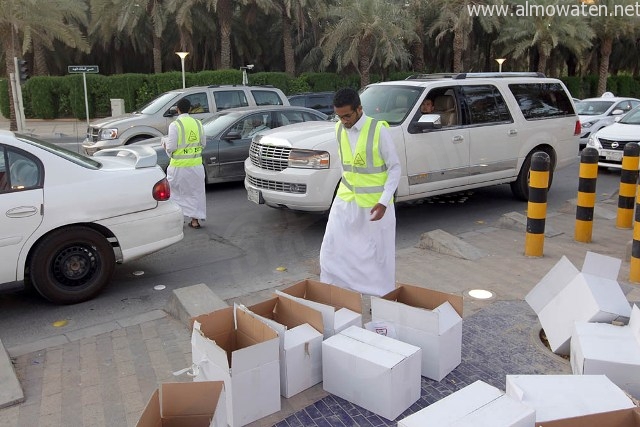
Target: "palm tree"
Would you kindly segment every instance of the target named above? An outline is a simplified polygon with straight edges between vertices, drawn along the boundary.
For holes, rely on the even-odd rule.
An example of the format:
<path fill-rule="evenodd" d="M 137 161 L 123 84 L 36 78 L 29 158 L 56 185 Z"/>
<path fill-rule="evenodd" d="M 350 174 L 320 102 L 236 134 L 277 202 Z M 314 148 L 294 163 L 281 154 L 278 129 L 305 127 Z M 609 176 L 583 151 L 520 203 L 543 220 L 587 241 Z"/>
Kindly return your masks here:
<path fill-rule="evenodd" d="M 516 58 L 524 57 L 532 52 L 536 54 L 538 59 L 537 71 L 543 73 L 547 72 L 547 63 L 553 50 L 559 46 L 563 46 L 578 56 L 582 55 L 591 45 L 591 40 L 594 36 L 593 30 L 585 24 L 584 18 L 580 17 L 544 13 L 526 17 L 512 16 L 506 17 L 499 36 L 495 42 L 505 47 L 501 50 L 503 55 L 509 54 Z M 531 7 L 540 6 L 544 7 L 558 5 L 575 5 L 574 0 L 528 0 Z"/>
<path fill-rule="evenodd" d="M 375 65 L 380 68 L 386 68 L 392 65 L 407 66 L 411 58 L 406 46 L 417 38 L 413 25 L 414 23 L 407 10 L 384 0 L 353 0 L 328 7 L 327 17 L 331 23 L 325 31 L 320 41 L 320 45 L 323 55 L 321 66 L 325 68 L 334 61 L 338 71 L 353 65 L 361 77 L 361 88 L 369 84 L 371 68 Z"/>
<path fill-rule="evenodd" d="M 491 1 L 477 0 L 434 0 L 427 3 L 430 9 L 438 14 L 437 18 L 431 25 L 429 29 L 429 35 L 435 35 L 436 46 L 438 46 L 445 36 L 451 32 L 453 35 L 453 72 L 457 73 L 465 71 L 462 59 L 464 52 L 466 48 L 465 43 L 468 39 L 473 27 L 473 21 L 477 18 L 480 24 L 485 31 L 489 33 L 498 25 L 498 17 L 489 15 L 475 16 L 470 12 L 470 6 L 495 5 L 502 5 L 502 0 Z"/>
<path fill-rule="evenodd" d="M 84 0 L 51 0 L 44 2 L 36 2 L 29 0 L 3 0 L 0 10 L 0 45 L 5 58 L 5 65 L 7 76 L 14 71 L 14 57 L 21 56 L 33 49 L 34 40 L 38 40 L 39 48 L 52 49 L 54 40 L 58 40 L 68 46 L 83 52 L 88 52 L 89 46 L 78 25 L 88 22 L 87 5 Z M 10 111 L 10 130 L 17 130 L 16 113 L 13 103 L 13 95 L 9 89 Z"/>

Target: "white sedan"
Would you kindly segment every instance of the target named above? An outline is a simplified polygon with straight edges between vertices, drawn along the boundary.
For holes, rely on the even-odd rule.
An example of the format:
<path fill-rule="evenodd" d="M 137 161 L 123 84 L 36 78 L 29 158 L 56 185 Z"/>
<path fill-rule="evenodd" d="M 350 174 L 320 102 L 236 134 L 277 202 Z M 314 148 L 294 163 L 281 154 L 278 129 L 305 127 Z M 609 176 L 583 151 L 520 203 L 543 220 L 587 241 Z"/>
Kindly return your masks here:
<path fill-rule="evenodd" d="M 589 137 L 587 147 L 592 147 L 597 149 L 599 155 L 598 166 L 603 167 L 621 169 L 625 145 L 631 142 L 640 143 L 640 107 L 637 107 L 623 116 L 613 124 L 602 129 Z"/>
<path fill-rule="evenodd" d="M 0 131 L 0 258 L 0 289 L 7 289 L 25 285 L 32 286 L 45 298 L 55 303 L 68 304 L 80 302 L 92 298 L 109 283 L 116 263 L 125 263 L 166 247 L 183 239 L 183 215 L 180 207 L 170 200 L 169 186 L 164 173 L 156 164 L 156 152 L 148 147 L 125 147 L 102 151 L 96 157 L 90 158 L 27 136 L 7 131 Z"/>

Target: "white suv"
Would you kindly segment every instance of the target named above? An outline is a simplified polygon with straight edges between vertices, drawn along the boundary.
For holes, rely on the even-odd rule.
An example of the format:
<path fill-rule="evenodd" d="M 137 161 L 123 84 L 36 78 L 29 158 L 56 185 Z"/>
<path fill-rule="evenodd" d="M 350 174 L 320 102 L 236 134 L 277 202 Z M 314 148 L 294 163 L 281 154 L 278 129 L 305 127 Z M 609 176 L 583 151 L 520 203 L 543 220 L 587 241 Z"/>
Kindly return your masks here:
<path fill-rule="evenodd" d="M 400 81 L 378 83 L 367 86 L 360 94 L 362 105 L 366 114 L 379 120 L 387 121 L 401 161 L 402 174 L 395 198 L 400 202 L 489 185 L 509 183 L 515 196 L 526 201 L 528 197 L 528 178 L 532 154 L 540 150 L 549 153 L 552 171 L 576 161 L 580 124 L 567 89 L 561 81 L 535 73 L 478 73 L 474 74 L 423 75 Z M 286 126 L 263 134 L 255 138 L 250 148 L 250 156 L 245 162 L 245 184 L 249 200 L 269 206 L 307 211 L 325 211 L 330 208 L 341 174 L 335 138 L 335 123 L 320 122 Z M 435 114 L 421 115 L 419 107 L 425 96 L 434 99 Z"/>
<path fill-rule="evenodd" d="M 84 154 L 91 155 L 100 150 L 129 144 L 149 138 L 162 136 L 168 134 L 168 126 L 177 116 L 176 103 L 183 98 L 189 99 L 191 106 L 190 115 L 200 120 L 209 119 L 215 112 L 231 108 L 249 106 L 278 105 L 289 105 L 288 99 L 280 89 L 268 86 L 210 85 L 212 86 L 194 87 L 170 91 L 159 96 L 137 111 L 119 116 L 99 120 L 92 123 L 87 130 L 87 135 L 82 145 Z"/>

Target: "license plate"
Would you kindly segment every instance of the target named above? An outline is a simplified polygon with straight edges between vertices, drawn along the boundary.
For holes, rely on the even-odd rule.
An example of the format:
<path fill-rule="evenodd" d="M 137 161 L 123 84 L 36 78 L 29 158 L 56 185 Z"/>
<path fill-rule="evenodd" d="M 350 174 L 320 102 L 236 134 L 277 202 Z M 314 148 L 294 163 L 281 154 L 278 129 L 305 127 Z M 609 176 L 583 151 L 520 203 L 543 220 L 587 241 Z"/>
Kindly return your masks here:
<path fill-rule="evenodd" d="M 264 203 L 264 199 L 263 199 L 260 191 L 256 189 L 252 188 L 247 188 L 247 190 L 248 200 L 257 204 L 262 204 Z"/>
<path fill-rule="evenodd" d="M 621 161 L 623 156 L 623 152 L 622 151 L 612 150 L 602 150 L 601 155 L 605 157 L 606 160 L 617 161 Z"/>

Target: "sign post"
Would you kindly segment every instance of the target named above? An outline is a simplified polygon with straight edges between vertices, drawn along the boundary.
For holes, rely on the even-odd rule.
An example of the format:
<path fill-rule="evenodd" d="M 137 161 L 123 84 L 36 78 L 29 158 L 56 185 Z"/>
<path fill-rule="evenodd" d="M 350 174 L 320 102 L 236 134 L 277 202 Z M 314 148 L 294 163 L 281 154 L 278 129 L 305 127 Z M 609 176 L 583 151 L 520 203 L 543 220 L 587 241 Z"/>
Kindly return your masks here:
<path fill-rule="evenodd" d="M 75 74 L 82 73 L 83 77 L 83 81 L 85 101 L 86 116 L 87 124 L 87 129 L 89 126 L 89 118 L 88 97 L 87 92 L 86 73 L 98 73 L 100 68 L 96 65 L 72 65 L 68 67 L 68 73 Z"/>

